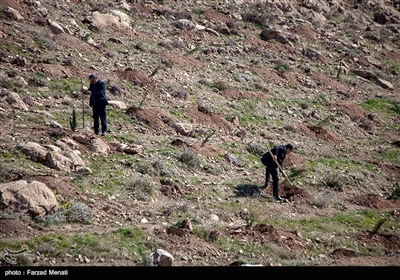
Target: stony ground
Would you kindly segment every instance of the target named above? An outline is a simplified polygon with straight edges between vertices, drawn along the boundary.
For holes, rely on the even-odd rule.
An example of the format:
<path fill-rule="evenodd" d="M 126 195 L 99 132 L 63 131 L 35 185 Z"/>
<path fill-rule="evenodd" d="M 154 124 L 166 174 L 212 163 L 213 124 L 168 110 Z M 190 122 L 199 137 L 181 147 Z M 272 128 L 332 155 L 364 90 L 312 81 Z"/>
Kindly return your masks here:
<path fill-rule="evenodd" d="M 18 258 L 19 264 L 46 265 L 110 265 L 125 266 L 149 265 L 148 257 L 156 249 L 163 249 L 173 255 L 175 266 L 224 266 L 246 264 L 273 266 L 400 266 L 400 236 L 399 228 L 400 136 L 400 100 L 398 76 L 400 69 L 399 29 L 400 22 L 399 3 L 379 1 L 200 1 L 35 1 L 3 0 L 0 4 L 0 97 L 2 101 L 0 105 L 0 183 L 22 180 L 43 182 L 56 196 L 60 209 L 67 211 L 75 204 L 87 207 L 77 221 L 62 220 L 60 210 L 41 217 L 11 211 L 5 205 L 0 212 L 0 249 L 28 247 L 28 252 Z M 15 146 L 21 142 L 33 142 L 45 145 L 60 145 L 57 140 L 72 145 L 91 172 L 83 173 L 53 167 L 33 160 Z M 114 103 L 108 106 L 109 133 L 105 138 L 92 135 L 91 111 L 86 97 L 82 111 L 81 80 L 87 86 L 87 75 L 93 71 L 106 83 L 108 99 Z M 273 201 L 271 187 L 255 191 L 264 182 L 264 169 L 258 158 L 271 145 L 292 143 L 297 149 L 284 160 L 290 182 L 281 179 L 280 195 L 286 199 L 282 203 Z M 69 120 L 74 107 L 78 113 L 78 127 L 72 131 Z M 88 145 L 101 138 L 104 150 Z M 182 226 L 188 218 L 191 226 Z M 121 147 L 135 147 L 133 152 Z"/>

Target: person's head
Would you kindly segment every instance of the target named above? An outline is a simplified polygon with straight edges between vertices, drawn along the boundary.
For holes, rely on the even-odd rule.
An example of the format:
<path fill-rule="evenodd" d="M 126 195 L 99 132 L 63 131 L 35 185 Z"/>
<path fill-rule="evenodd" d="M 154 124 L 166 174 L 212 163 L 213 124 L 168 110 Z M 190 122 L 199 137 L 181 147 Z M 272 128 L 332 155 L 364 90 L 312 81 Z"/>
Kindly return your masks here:
<path fill-rule="evenodd" d="M 98 79 L 97 75 L 95 74 L 90 74 L 89 76 L 89 80 L 91 84 L 96 83 Z"/>
<path fill-rule="evenodd" d="M 294 148 L 292 144 L 287 144 L 285 145 L 286 149 L 286 153 L 288 154 L 292 152 Z"/>

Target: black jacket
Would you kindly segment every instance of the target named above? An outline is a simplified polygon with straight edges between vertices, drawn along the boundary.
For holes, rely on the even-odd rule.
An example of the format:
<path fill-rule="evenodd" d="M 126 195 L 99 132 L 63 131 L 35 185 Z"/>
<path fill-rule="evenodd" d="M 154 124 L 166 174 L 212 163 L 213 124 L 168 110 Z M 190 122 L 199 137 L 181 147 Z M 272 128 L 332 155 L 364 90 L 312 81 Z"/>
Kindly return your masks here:
<path fill-rule="evenodd" d="M 99 79 L 95 84 L 90 84 L 90 85 L 88 90 L 92 93 L 90 97 L 89 105 L 90 107 L 97 106 L 104 106 L 108 105 L 108 103 L 106 95 L 106 87 L 104 82 Z"/>
<path fill-rule="evenodd" d="M 286 154 L 286 147 L 282 145 L 280 146 L 276 146 L 274 147 L 270 150 L 273 155 L 277 155 L 276 156 L 277 161 L 283 170 L 284 166 L 283 168 L 283 162 L 285 158 Z M 276 164 L 271 157 L 271 156 L 268 151 L 262 156 L 261 160 L 262 164 L 270 168 L 277 168 L 277 166 Z"/>

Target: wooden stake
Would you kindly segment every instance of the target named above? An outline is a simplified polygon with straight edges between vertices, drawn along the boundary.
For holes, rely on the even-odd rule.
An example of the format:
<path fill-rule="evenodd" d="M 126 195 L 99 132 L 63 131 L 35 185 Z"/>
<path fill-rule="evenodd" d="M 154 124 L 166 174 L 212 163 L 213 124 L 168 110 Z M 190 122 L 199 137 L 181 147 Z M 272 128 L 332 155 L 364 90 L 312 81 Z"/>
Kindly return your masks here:
<path fill-rule="evenodd" d="M 85 128 L 84 117 L 84 93 L 82 93 L 82 117 L 83 125 L 83 129 Z M 81 89 L 83 89 L 83 81 L 81 77 Z"/>

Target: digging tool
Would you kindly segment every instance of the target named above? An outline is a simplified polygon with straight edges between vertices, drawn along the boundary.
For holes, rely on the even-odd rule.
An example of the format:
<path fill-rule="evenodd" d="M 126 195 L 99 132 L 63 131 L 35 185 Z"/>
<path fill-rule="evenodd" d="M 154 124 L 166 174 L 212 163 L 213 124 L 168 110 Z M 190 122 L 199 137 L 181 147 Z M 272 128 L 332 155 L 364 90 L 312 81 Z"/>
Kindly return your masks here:
<path fill-rule="evenodd" d="M 277 160 L 273 154 L 272 153 L 267 144 L 267 148 L 270 155 L 277 166 L 283 175 L 285 179 L 289 182 L 290 186 L 292 186 L 292 184 L 289 179 L 287 175 L 280 165 L 277 161 Z"/>
<path fill-rule="evenodd" d="M 84 93 L 82 93 L 82 115 L 83 125 L 83 129 L 85 128 L 84 119 Z M 81 89 L 83 89 L 83 81 L 81 77 Z"/>

